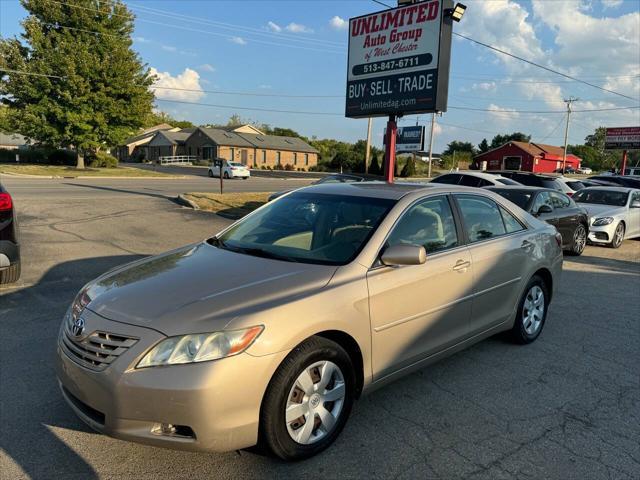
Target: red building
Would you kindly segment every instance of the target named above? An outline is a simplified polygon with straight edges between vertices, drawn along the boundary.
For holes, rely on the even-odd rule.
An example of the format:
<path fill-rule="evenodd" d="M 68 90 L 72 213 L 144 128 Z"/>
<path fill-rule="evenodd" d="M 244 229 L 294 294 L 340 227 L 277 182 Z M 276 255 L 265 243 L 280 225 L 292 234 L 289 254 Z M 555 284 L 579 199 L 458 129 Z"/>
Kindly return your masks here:
<path fill-rule="evenodd" d="M 562 169 L 564 148 L 542 144 L 513 141 L 496 148 L 475 156 L 473 162 L 473 168 L 491 170 L 519 170 L 540 173 L 550 173 Z M 569 153 L 566 158 L 566 167 L 572 167 L 577 170 L 580 166 L 581 159 Z"/>

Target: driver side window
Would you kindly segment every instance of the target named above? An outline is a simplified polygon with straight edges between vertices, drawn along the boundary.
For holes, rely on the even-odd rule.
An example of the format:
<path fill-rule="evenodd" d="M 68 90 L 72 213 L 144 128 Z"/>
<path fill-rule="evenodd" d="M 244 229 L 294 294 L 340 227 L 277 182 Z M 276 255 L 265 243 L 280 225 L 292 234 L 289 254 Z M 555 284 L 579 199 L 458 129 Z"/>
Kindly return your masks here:
<path fill-rule="evenodd" d="M 449 202 L 446 196 L 440 197 L 430 198 L 412 206 L 406 211 L 394 228 L 387 242 L 388 246 L 403 244 L 410 244 L 424 247 L 428 254 L 445 250 L 459 245 L 455 223 Z"/>
<path fill-rule="evenodd" d="M 549 192 L 544 191 L 539 193 L 535 199 L 534 203 L 531 210 L 533 214 L 537 213 L 542 205 L 548 205 L 553 211 L 553 203 Z"/>

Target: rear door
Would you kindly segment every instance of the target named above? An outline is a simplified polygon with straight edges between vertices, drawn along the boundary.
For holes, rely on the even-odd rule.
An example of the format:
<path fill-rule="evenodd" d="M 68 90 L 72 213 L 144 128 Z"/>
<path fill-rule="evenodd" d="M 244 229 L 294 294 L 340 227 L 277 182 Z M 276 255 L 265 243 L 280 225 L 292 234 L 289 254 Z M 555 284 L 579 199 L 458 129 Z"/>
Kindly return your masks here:
<path fill-rule="evenodd" d="M 489 197 L 470 194 L 454 194 L 460 213 L 473 267 L 474 294 L 470 324 L 470 335 L 479 334 L 511 319 L 520 296 L 525 279 L 528 258 L 535 247 L 535 238 L 517 218 Z"/>
<path fill-rule="evenodd" d="M 578 217 L 581 212 L 577 206 L 567 195 L 557 192 L 549 192 L 553 206 L 557 222 L 556 227 L 558 231 L 562 236 L 563 240 L 563 246 L 568 247 L 572 245 L 574 232 L 579 220 Z"/>

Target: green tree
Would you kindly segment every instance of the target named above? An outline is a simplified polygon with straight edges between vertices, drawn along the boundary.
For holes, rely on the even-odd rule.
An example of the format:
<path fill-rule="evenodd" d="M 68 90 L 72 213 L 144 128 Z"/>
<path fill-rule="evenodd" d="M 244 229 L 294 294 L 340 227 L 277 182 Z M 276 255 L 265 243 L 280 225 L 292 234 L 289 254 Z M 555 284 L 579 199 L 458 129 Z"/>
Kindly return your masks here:
<path fill-rule="evenodd" d="M 443 155 L 451 155 L 455 152 L 468 152 L 473 155 L 475 152 L 475 147 L 471 142 L 453 141 L 448 144 L 446 149 L 443 153 Z"/>
<path fill-rule="evenodd" d="M 416 174 L 416 165 L 415 160 L 413 156 L 410 156 L 406 161 L 404 165 L 400 174 L 401 177 L 408 177 L 415 176 Z"/>
<path fill-rule="evenodd" d="M 133 15 L 120 0 L 108 3 L 91 0 L 76 1 L 72 4 L 42 0 L 20 0 L 28 15 L 22 23 L 24 31 L 20 38 L 0 39 L 0 67 L 39 75 L 25 75 L 6 72 L 0 78 L 0 100 L 9 107 L 8 122 L 12 129 L 44 145 L 75 149 L 78 154 L 78 168 L 84 168 L 84 156 L 116 144 L 142 127 L 153 106 L 153 93 L 148 90 L 154 79 L 132 48 Z"/>
<path fill-rule="evenodd" d="M 521 132 L 514 132 L 514 133 L 502 135 L 498 134 L 492 139 L 489 150 L 490 149 L 498 148 L 506 143 L 513 141 L 518 141 L 527 143 L 531 141 L 531 135 L 527 135 Z"/>
<path fill-rule="evenodd" d="M 196 126 L 192 122 L 185 120 L 178 120 L 174 118 L 165 112 L 159 111 L 153 111 L 146 117 L 144 127 L 148 128 L 157 125 L 164 123 L 180 128 L 192 128 Z"/>
<path fill-rule="evenodd" d="M 368 170 L 368 173 L 372 175 L 382 175 L 382 172 L 380 164 L 378 159 L 378 155 L 376 154 L 372 154 L 371 157 L 371 163 Z"/>
<path fill-rule="evenodd" d="M 484 138 L 478 146 L 478 152 L 480 153 L 484 153 L 490 150 L 490 147 L 488 142 L 486 138 Z"/>

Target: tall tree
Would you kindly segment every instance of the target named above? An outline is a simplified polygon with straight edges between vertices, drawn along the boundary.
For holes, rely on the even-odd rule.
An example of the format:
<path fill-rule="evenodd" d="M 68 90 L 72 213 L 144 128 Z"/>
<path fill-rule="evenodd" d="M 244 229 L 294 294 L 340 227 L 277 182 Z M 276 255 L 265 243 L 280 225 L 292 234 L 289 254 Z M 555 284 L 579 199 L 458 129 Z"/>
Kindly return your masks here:
<path fill-rule="evenodd" d="M 488 142 L 486 138 L 483 138 L 483 139 L 479 145 L 478 146 L 478 152 L 480 153 L 484 153 L 490 150 L 490 147 Z"/>
<path fill-rule="evenodd" d="M 448 144 L 446 149 L 443 153 L 443 155 L 450 155 L 454 152 L 468 152 L 473 155 L 475 152 L 475 147 L 471 142 L 453 141 Z"/>
<path fill-rule="evenodd" d="M 57 147 L 74 148 L 78 153 L 78 168 L 84 168 L 84 155 L 115 145 L 144 125 L 145 120 L 151 111 L 154 97 L 149 88 L 154 79 L 132 48 L 133 15 L 121 1 L 103 2 L 96 0 L 79 0 L 72 3 L 41 0 L 21 0 L 21 4 L 29 14 L 22 24 L 24 30 L 20 38 L 0 39 L 0 68 L 31 73 L 27 75 L 7 72 L 0 74 L 0 99 L 9 107 L 8 122 L 14 130 L 39 143 Z"/>
<path fill-rule="evenodd" d="M 521 132 L 514 132 L 514 133 L 502 135 L 498 134 L 499 135 L 494 136 L 490 145 L 490 149 L 498 148 L 506 143 L 513 141 L 527 142 L 527 143 L 531 141 L 531 135 L 527 135 Z"/>

